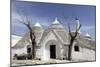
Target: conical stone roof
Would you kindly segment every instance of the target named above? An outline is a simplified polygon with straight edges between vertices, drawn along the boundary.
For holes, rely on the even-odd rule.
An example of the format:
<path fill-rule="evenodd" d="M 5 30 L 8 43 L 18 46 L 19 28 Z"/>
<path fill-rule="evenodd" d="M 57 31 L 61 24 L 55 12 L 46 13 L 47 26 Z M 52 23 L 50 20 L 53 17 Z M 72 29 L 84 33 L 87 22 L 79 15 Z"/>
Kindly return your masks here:
<path fill-rule="evenodd" d="M 56 17 L 55 19 L 49 28 L 54 29 L 60 29 L 64 28 L 60 23 L 60 22 Z"/>

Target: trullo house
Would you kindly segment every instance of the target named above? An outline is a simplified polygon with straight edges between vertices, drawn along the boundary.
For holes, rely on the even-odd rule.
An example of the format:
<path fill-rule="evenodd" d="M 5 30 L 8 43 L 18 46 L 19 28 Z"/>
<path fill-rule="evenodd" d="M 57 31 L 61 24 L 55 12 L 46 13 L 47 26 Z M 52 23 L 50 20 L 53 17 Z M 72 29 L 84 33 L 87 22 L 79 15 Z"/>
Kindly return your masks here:
<path fill-rule="evenodd" d="M 67 59 L 68 57 L 68 48 L 70 44 L 69 45 L 70 38 L 68 30 L 65 29 L 63 25 L 62 26 L 59 20 L 59 19 L 56 18 L 52 24 L 46 29 L 43 28 L 39 23 L 38 21 L 33 27 L 34 33 L 35 31 L 36 41 L 36 47 L 35 49 L 36 53 L 36 57 L 34 58 L 41 60 L 57 59 L 62 59 L 60 60 Z M 72 49 L 72 60 L 90 61 L 96 60 L 95 59 L 95 40 L 93 40 L 89 34 L 83 35 L 80 33 L 78 33 L 78 34 L 75 41 L 74 41 Z M 29 37 L 29 33 L 27 32 L 23 37 L 18 40 L 16 44 L 11 47 L 12 53 L 12 58 L 13 60 L 16 53 L 18 56 L 23 55 L 27 55 L 27 54 L 32 52 L 31 49 L 32 51 L 31 45 L 32 45 L 30 41 L 31 41 Z M 77 18 L 76 22 L 79 24 L 79 20 Z M 74 35 L 74 32 L 71 33 Z"/>

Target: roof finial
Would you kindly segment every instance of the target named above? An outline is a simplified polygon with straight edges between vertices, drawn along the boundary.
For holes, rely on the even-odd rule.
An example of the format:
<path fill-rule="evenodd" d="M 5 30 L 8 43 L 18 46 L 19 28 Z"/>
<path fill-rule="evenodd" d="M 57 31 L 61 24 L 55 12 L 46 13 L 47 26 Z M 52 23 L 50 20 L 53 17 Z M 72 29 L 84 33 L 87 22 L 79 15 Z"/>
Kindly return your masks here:
<path fill-rule="evenodd" d="M 76 16 L 75 20 L 78 20 L 78 17 Z"/>
<path fill-rule="evenodd" d="M 40 27 L 41 27 L 40 23 L 39 22 L 35 22 L 37 23 L 33 26 Z"/>
<path fill-rule="evenodd" d="M 57 18 L 57 16 L 52 24 L 60 24 Z"/>
<path fill-rule="evenodd" d="M 90 35 L 88 33 L 84 36 L 90 37 Z"/>
<path fill-rule="evenodd" d="M 76 27 L 77 25 L 76 29 L 78 29 L 80 25 L 80 21 L 79 20 L 77 17 L 77 15 L 75 19 L 76 21 Z M 79 29 L 78 33 L 81 33 Z"/>

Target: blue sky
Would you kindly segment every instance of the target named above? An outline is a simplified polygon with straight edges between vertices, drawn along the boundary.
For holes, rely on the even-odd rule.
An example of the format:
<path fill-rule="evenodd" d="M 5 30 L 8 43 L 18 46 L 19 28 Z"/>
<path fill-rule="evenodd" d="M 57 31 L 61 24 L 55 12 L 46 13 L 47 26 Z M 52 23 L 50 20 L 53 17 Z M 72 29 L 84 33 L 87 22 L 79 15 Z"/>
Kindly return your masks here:
<path fill-rule="evenodd" d="M 21 15 L 23 15 L 21 11 L 24 11 L 25 14 L 23 14 L 29 16 L 31 21 L 32 21 L 32 24 L 36 24 L 34 23 L 38 22 L 42 25 L 47 27 L 48 26 L 51 24 L 53 24 L 51 23 L 55 20 L 56 16 L 58 19 L 63 25 L 64 26 L 66 27 L 67 25 L 67 23 L 69 23 L 73 31 L 74 27 L 75 23 L 76 23 L 75 21 L 76 15 L 80 21 L 81 25 L 82 23 L 81 31 L 84 36 L 87 32 L 88 33 L 90 34 L 92 38 L 95 38 L 95 22 L 96 24 L 95 19 L 95 6 L 91 6 L 83 5 L 85 6 L 80 5 L 64 4 L 57 4 L 51 3 L 53 4 L 48 3 L 44 3 L 32 2 L 25 2 L 12 0 L 11 8 L 12 14 L 12 34 L 22 35 L 26 33 L 25 32 L 29 31 L 28 30 L 20 21 L 22 20 L 21 17 Z"/>

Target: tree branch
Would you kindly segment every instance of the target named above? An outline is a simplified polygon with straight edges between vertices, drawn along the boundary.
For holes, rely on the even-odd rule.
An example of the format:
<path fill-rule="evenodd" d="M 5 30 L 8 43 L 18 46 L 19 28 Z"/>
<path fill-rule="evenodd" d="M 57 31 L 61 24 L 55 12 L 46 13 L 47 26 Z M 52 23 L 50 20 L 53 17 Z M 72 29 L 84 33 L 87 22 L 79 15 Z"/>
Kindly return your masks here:
<path fill-rule="evenodd" d="M 69 25 L 68 23 L 69 34 L 72 38 L 71 30 Z"/>
<path fill-rule="evenodd" d="M 80 31 L 81 25 L 80 23 L 79 28 L 76 27 L 76 30 L 74 38 L 77 36 L 79 29 Z"/>

